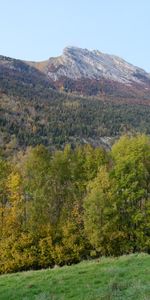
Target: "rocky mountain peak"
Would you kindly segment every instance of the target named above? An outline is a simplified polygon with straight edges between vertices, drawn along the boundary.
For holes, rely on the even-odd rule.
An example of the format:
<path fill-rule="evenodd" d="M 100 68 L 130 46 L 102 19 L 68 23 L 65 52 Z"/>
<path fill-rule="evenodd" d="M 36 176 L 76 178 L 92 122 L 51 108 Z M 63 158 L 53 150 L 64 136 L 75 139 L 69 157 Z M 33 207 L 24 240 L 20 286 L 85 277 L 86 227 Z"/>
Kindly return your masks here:
<path fill-rule="evenodd" d="M 97 50 L 92 50 L 84 49 L 72 46 L 67 46 L 69 47 L 64 48 L 62 55 L 58 57 L 50 58 L 47 65 L 46 70 L 49 78 L 55 81 L 60 79 L 62 77 L 66 77 L 74 80 L 83 79 L 94 79 L 99 80 L 103 78 L 116 81 L 122 83 L 129 85 L 133 82 L 141 84 L 146 80 L 150 80 L 150 75 L 142 69 L 135 66 L 127 62 L 121 58 L 114 55 L 105 54 Z"/>

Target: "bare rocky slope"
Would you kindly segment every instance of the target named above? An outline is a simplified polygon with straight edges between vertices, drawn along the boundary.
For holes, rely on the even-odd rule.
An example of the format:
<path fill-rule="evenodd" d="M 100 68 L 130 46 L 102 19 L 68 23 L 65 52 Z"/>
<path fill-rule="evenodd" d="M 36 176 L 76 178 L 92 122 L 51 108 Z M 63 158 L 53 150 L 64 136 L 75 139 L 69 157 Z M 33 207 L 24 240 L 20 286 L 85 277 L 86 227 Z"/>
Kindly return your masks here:
<path fill-rule="evenodd" d="M 88 89 L 89 85 L 93 92 L 90 94 L 97 94 L 102 93 L 109 94 L 113 94 L 114 90 L 122 92 L 123 96 L 129 93 L 133 96 L 137 96 L 140 92 L 145 95 L 149 95 L 150 85 L 150 74 L 146 72 L 142 69 L 131 64 L 127 62 L 121 58 L 114 55 L 105 54 L 97 50 L 90 51 L 88 50 L 70 46 L 65 48 L 62 55 L 58 57 L 53 57 L 46 61 L 42 62 L 27 62 L 48 76 L 48 77 L 53 83 L 56 87 L 71 91 L 81 92 L 89 94 Z"/>
<path fill-rule="evenodd" d="M 144 82 L 150 81 L 150 75 L 140 68 L 136 67 L 129 63 L 119 57 L 113 55 L 105 54 L 97 50 L 90 51 L 86 49 L 83 49 L 75 47 L 67 47 L 63 50 L 63 54 L 60 56 L 55 58 L 51 58 L 46 62 L 41 63 L 41 69 L 39 65 L 39 69 L 48 75 L 48 77 L 55 81 L 64 76 L 75 80 L 83 78 L 94 79 L 100 80 L 102 77 L 123 83 L 130 84 L 134 82 L 141 84 L 146 83 Z M 38 64 L 32 64 L 38 67 Z"/>

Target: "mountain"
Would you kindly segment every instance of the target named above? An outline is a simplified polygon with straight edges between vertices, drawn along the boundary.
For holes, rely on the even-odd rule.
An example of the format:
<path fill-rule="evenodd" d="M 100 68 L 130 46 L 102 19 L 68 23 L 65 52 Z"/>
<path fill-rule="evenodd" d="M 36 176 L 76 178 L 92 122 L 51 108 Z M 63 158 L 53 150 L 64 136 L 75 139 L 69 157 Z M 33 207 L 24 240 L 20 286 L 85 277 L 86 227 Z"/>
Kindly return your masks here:
<path fill-rule="evenodd" d="M 75 47 L 66 47 L 63 51 L 62 55 L 58 57 L 50 58 L 49 60 L 42 62 L 28 62 L 28 64 L 36 68 L 45 74 L 57 89 L 58 87 L 67 91 L 76 92 L 92 95 L 102 94 L 113 94 L 127 96 L 139 96 L 141 91 L 143 95 L 150 95 L 150 75 L 142 69 L 132 65 L 121 58 L 113 55 L 105 54 L 97 50 L 90 51 L 86 49 L 83 49 Z"/>
<path fill-rule="evenodd" d="M 144 132 L 150 135 L 150 93 L 149 74 L 142 70 L 133 66 L 118 58 L 95 51 L 90 51 L 73 47 L 67 47 L 64 51 L 62 56 L 55 58 L 51 58 L 47 61 L 38 63 L 32 62 L 27 62 L 3 56 L 0 56 L 0 147 L 5 148 L 9 152 L 31 145 L 43 144 L 50 148 L 62 148 L 66 143 L 70 143 L 73 147 L 78 144 L 85 143 L 89 143 L 95 146 L 100 145 L 104 145 L 109 146 L 112 140 L 124 132 Z"/>
<path fill-rule="evenodd" d="M 124 60 L 116 56 L 107 54 L 103 54 L 102 52 L 95 50 L 91 51 L 75 47 L 67 47 L 63 50 L 63 54 L 60 56 L 55 58 L 51 58 L 47 61 L 40 63 L 33 63 L 33 65 L 48 75 L 48 77 L 55 81 L 59 79 L 64 76 L 71 79 L 76 80 L 84 78 L 92 79 L 96 79 L 98 80 L 102 78 L 110 79 L 121 83 L 130 84 L 134 82 L 141 84 L 146 80 L 150 80 L 150 75 L 143 70 L 128 63 Z"/>
<path fill-rule="evenodd" d="M 43 90 L 43 88 L 51 88 L 54 90 L 65 91 L 74 94 L 89 96 L 101 96 L 106 95 L 114 97 L 119 97 L 141 99 L 150 99 L 150 74 L 118 57 L 113 55 L 103 54 L 102 52 L 95 50 L 91 51 L 75 47 L 66 47 L 63 51 L 62 55 L 58 57 L 53 57 L 46 61 L 40 62 L 29 62 L 2 56 L 0 56 L 0 88 L 9 87 L 13 83 L 17 82 L 17 86 L 15 88 L 19 89 L 18 84 L 24 90 L 27 86 L 30 91 L 36 85 L 39 89 Z"/>

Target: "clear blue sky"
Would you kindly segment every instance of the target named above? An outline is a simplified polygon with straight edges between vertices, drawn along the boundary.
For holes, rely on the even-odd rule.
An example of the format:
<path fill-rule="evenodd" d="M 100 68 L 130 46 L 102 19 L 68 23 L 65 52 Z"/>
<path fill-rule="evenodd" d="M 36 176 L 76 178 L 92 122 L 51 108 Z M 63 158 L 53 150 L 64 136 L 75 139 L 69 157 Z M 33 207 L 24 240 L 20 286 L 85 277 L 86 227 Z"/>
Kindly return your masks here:
<path fill-rule="evenodd" d="M 97 49 L 106 53 L 118 55 L 130 62 L 150 72 L 150 0 L 0 0 L 0 54 L 8 56 L 22 59 L 38 61 L 47 59 L 51 56 L 56 56 L 61 54 L 63 48 L 68 45 L 72 45 L 90 49 Z"/>

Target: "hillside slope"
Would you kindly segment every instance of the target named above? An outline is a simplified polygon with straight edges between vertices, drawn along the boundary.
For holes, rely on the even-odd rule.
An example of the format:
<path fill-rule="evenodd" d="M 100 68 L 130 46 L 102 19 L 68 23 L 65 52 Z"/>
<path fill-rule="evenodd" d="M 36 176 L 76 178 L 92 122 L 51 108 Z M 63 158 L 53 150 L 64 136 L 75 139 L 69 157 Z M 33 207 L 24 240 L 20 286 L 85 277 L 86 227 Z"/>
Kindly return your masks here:
<path fill-rule="evenodd" d="M 123 76 L 123 67 L 118 71 L 113 67 L 115 72 L 120 72 L 122 81 L 115 81 L 106 76 L 99 79 L 93 77 L 83 78 L 70 78 L 64 77 L 56 81 L 50 78 L 49 67 L 52 61 L 58 63 L 65 55 L 64 63 L 69 59 L 71 65 L 72 60 L 72 73 L 76 62 L 82 69 L 86 59 L 87 69 L 85 70 L 86 75 L 91 74 L 89 70 L 90 66 L 97 55 L 103 57 L 103 64 L 107 57 L 99 52 L 92 52 L 82 49 L 74 49 L 76 55 L 69 54 L 72 48 L 67 48 L 64 52 L 63 56 L 58 59 L 54 58 L 42 63 L 32 63 L 29 65 L 25 62 L 11 58 L 0 56 L 0 145 L 9 149 L 15 149 L 24 148 L 29 145 L 43 144 L 52 148 L 54 147 L 61 148 L 68 142 L 74 146 L 77 144 L 90 143 L 95 146 L 100 145 L 105 145 L 109 148 L 111 138 L 129 131 L 133 132 L 138 131 L 150 134 L 150 104 L 149 81 L 149 75 L 142 70 L 122 62 L 126 68 Z M 133 72 L 137 71 L 142 73 L 136 79 L 134 83 L 132 82 Z M 79 60 L 80 52 L 87 53 L 82 60 Z M 107 70 L 112 59 L 113 58 L 109 58 L 106 68 Z M 127 75 L 128 68 L 131 73 Z M 92 55 L 91 61 L 88 59 Z M 57 69 L 52 72 L 57 73 Z"/>
<path fill-rule="evenodd" d="M 58 57 L 51 58 L 47 61 L 39 63 L 33 63 L 36 67 L 45 73 L 51 78 L 55 80 L 59 79 L 62 75 L 72 79 L 79 79 L 83 78 L 96 79 L 98 80 L 102 77 L 116 81 L 128 84 L 132 82 L 136 82 L 142 84 L 145 80 L 150 81 L 150 75 L 142 69 L 132 65 L 121 58 L 114 55 L 105 54 L 97 50 L 89 51 L 89 50 L 71 46 L 65 48 L 62 55 Z"/>
<path fill-rule="evenodd" d="M 45 61 L 41 62 L 33 62 L 23 61 L 3 56 L 0 56 L 0 88 L 5 91 L 6 88 L 14 89 L 15 86 L 18 90 L 18 83 L 22 90 L 26 88 L 30 90 L 36 86 L 37 84 L 39 89 L 43 87 L 45 89 L 50 88 L 80 95 L 85 95 L 92 96 L 90 95 L 121 97 L 137 99 L 150 99 L 150 74 L 142 69 L 127 62 L 121 58 L 114 55 L 105 54 L 97 50 L 89 51 L 90 50 L 74 47 L 66 47 L 63 51 L 62 55 L 58 57 L 52 57 Z"/>
<path fill-rule="evenodd" d="M 43 97 L 32 93 L 36 90 L 32 89 L 31 92 L 27 90 L 29 97 L 24 94 L 24 97 L 12 95 L 4 93 L 0 94 L 0 136 L 1 146 L 3 146 L 10 150 L 22 148 L 31 145 L 43 144 L 49 147 L 62 148 L 67 142 L 73 145 L 89 143 L 95 146 L 105 145 L 109 145 L 110 138 L 116 137 L 126 132 L 144 132 L 150 135 L 150 108 L 149 104 L 145 105 L 140 104 L 140 102 L 127 104 L 122 98 L 118 102 L 108 99 L 94 99 L 68 96 L 50 91 L 51 92 Z"/>
<path fill-rule="evenodd" d="M 121 58 L 114 55 L 105 54 L 97 50 L 90 51 L 86 49 L 82 49 L 77 47 L 70 47 L 65 48 L 61 56 L 57 57 L 52 57 L 48 60 L 43 62 L 28 62 L 28 64 L 33 66 L 44 73 L 50 80 L 56 88 L 60 88 L 68 91 L 91 95 L 95 95 L 102 94 L 118 96 L 120 95 L 125 96 L 150 96 L 150 75 L 142 69 L 131 64 L 127 62 Z"/>
<path fill-rule="evenodd" d="M 32 271 L 0 276 L 0 295 L 1 300 L 21 300 L 19 299 L 38 300 L 42 299 L 44 300 L 53 299 L 58 300 L 62 299 L 67 300 L 73 299 L 80 300 L 101 300 L 108 299 L 115 300 L 119 299 L 124 300 L 150 300 L 150 288 L 149 284 L 150 280 L 150 256 L 146 254 L 133 254 L 135 255 L 124 256 L 117 258 L 104 258 L 81 263 L 70 267 L 63 267 L 50 270 Z"/>

